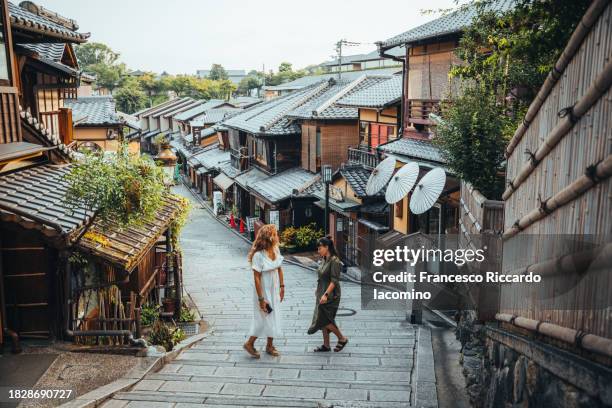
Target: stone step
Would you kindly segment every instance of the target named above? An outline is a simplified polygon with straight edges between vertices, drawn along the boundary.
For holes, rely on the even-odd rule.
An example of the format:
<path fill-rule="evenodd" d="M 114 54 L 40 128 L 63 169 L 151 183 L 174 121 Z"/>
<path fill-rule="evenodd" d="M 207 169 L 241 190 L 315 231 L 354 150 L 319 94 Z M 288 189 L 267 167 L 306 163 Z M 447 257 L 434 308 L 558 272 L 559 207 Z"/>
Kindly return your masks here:
<path fill-rule="evenodd" d="M 413 365 L 411 360 L 405 364 L 399 365 L 375 365 L 365 366 L 357 364 L 319 364 L 307 363 L 301 364 L 259 360 L 247 360 L 239 362 L 221 361 L 191 360 L 187 358 L 182 360 L 175 360 L 175 364 L 180 364 L 194 366 L 244 367 L 258 367 L 275 368 L 298 369 L 325 370 L 334 370 L 338 369 L 354 371 L 378 371 L 382 372 L 395 371 L 402 371 L 411 372 Z"/>
<path fill-rule="evenodd" d="M 273 378 L 266 378 L 265 374 L 261 375 L 257 372 L 247 371 L 240 367 L 226 367 L 216 371 L 214 375 L 196 375 L 166 374 L 149 374 L 132 389 L 137 390 L 147 390 L 151 391 L 158 390 L 163 382 L 174 381 L 241 383 L 268 385 L 285 385 L 324 388 L 369 389 L 404 391 L 410 389 L 410 373 L 403 372 L 403 381 L 385 381 L 383 375 L 377 380 L 355 380 L 353 373 L 344 371 L 318 370 L 307 371 L 298 378 L 291 379 Z M 319 374 L 331 372 L 332 375 L 323 376 Z M 343 378 L 343 372 L 352 375 Z"/>
<path fill-rule="evenodd" d="M 299 348 L 292 346 L 277 347 L 282 356 L 297 356 L 318 358 L 323 357 L 352 358 L 405 358 L 412 359 L 412 354 L 414 351 L 414 347 L 403 347 L 398 349 L 391 349 L 397 351 L 397 353 L 384 353 L 383 348 L 365 347 L 346 349 L 341 352 L 312 352 L 313 348 L 307 346 Z M 213 355 L 248 356 L 241 346 L 231 349 L 223 349 L 219 348 L 213 349 L 203 346 L 185 350 L 182 354 L 186 355 L 203 353 Z M 255 347 L 263 354 L 265 354 L 265 347 Z"/>
<path fill-rule="evenodd" d="M 334 389 L 300 387 L 277 385 L 264 386 L 256 384 L 246 384 L 194 383 L 181 386 L 191 391 L 133 391 L 116 393 L 113 400 L 124 400 L 148 402 L 142 406 L 154 406 L 150 403 L 187 404 L 222 405 L 243 407 L 247 406 L 266 407 L 274 406 L 281 407 L 335 407 L 363 407 L 396 408 L 409 407 L 410 391 L 377 391 Z M 181 388 L 174 384 L 174 388 Z"/>

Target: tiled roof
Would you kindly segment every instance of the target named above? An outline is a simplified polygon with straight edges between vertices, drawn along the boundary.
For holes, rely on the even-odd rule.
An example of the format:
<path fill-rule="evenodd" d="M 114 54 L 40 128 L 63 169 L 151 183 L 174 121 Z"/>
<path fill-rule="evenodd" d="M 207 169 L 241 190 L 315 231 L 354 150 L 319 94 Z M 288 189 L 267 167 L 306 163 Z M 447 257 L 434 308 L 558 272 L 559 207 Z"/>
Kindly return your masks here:
<path fill-rule="evenodd" d="M 70 108 L 74 111 L 78 111 L 78 113 L 86 116 L 86 118 L 77 125 L 114 125 L 124 123 L 116 112 L 114 100 L 112 96 L 90 96 L 86 97 L 81 97 L 77 99 L 68 99 L 64 101 L 65 106 Z"/>
<path fill-rule="evenodd" d="M 265 90 L 288 91 L 301 89 L 331 78 L 336 79 L 338 78 L 338 73 L 330 73 L 328 74 L 315 75 L 309 76 L 305 76 L 283 84 L 272 86 L 268 86 L 264 87 Z M 358 71 L 342 72 L 341 76 L 342 80 L 353 80 L 365 75 L 373 76 L 374 75 L 390 75 L 401 72 L 401 67 L 387 68 Z"/>
<path fill-rule="evenodd" d="M 163 114 L 168 112 L 175 108 L 182 106 L 194 100 L 191 98 L 175 98 L 145 110 L 137 113 L 135 115 L 142 118 L 145 117 L 150 117 L 156 115 L 161 112 Z"/>
<path fill-rule="evenodd" d="M 200 101 L 196 101 L 191 98 L 184 98 L 181 102 L 168 108 L 162 109 L 151 114 L 150 113 L 150 117 L 157 118 L 162 116 L 165 117 L 180 113 L 184 111 L 192 108 L 198 105 Z"/>
<path fill-rule="evenodd" d="M 300 130 L 299 126 L 291 121 L 287 116 L 288 113 L 318 93 L 327 86 L 325 82 L 321 82 L 303 89 L 275 99 L 256 105 L 229 119 L 224 121 L 224 125 L 228 127 L 238 129 L 252 134 L 271 135 L 280 135 L 299 134 Z"/>
<path fill-rule="evenodd" d="M 247 189 L 253 184 L 270 176 L 256 167 L 252 167 L 244 172 L 236 176 L 235 179 L 236 183 L 245 189 Z"/>
<path fill-rule="evenodd" d="M 363 197 L 367 196 L 366 191 L 366 185 L 369 178 L 371 174 L 372 170 L 366 168 L 360 165 L 355 165 L 351 166 L 346 166 L 340 169 L 339 172 L 349 185 L 354 192 L 357 197 Z"/>
<path fill-rule="evenodd" d="M 220 171 L 229 177 L 233 179 L 240 174 L 239 170 L 232 166 L 230 161 L 227 161 L 220 164 L 219 169 Z"/>
<path fill-rule="evenodd" d="M 65 51 L 66 43 L 20 43 L 18 45 L 36 53 L 40 57 L 52 61 L 57 62 L 61 62 Z"/>
<path fill-rule="evenodd" d="M 351 81 L 345 80 L 338 82 L 332 79 L 329 80 L 328 85 L 324 91 L 313 97 L 305 103 L 288 113 L 288 117 L 303 119 L 358 119 L 358 108 L 340 106 L 337 102 L 341 97 L 352 95 L 356 92 L 389 79 L 388 76 L 381 77 L 377 76 L 367 76 L 365 72 L 363 76 Z"/>
<path fill-rule="evenodd" d="M 13 30 L 17 29 L 38 34 L 42 31 L 46 35 L 67 41 L 80 43 L 85 42 L 90 35 L 89 33 L 79 33 L 69 28 L 54 22 L 43 16 L 33 13 L 8 1 L 8 7 L 11 25 Z M 75 29 L 79 27 L 74 24 Z"/>
<path fill-rule="evenodd" d="M 211 99 L 198 105 L 175 116 L 174 120 L 183 121 L 188 121 L 204 113 L 209 110 L 226 103 L 224 100 L 218 99 Z"/>
<path fill-rule="evenodd" d="M 61 235 L 65 235 L 86 224 L 94 213 L 83 208 L 70 208 L 66 202 L 66 193 L 68 189 L 68 183 L 65 176 L 70 172 L 71 165 L 60 166 L 43 165 L 0 176 L 0 203 L 4 207 L 15 207 L 17 217 L 24 221 L 30 220 L 36 224 L 42 229 L 50 231 L 54 230 L 53 225 L 58 225 L 60 230 L 55 231 Z M 10 210 L 1 209 L 0 214 L 0 219 L 12 214 Z M 28 218 L 28 214 L 38 219 Z"/>
<path fill-rule="evenodd" d="M 225 119 L 236 115 L 241 113 L 242 109 L 236 108 L 216 108 L 208 110 L 205 114 L 189 122 L 192 127 L 203 126 L 207 124 L 215 124 Z"/>
<path fill-rule="evenodd" d="M 148 113 L 159 109 L 165 107 L 178 103 L 181 99 L 182 98 L 174 98 L 161 103 L 151 107 L 144 108 L 132 114 L 137 117 L 147 116 Z"/>
<path fill-rule="evenodd" d="M 296 167 L 266 178 L 254 183 L 250 186 L 250 190 L 272 203 L 279 202 L 292 196 L 294 190 L 299 190 L 311 182 L 318 176 L 298 167 Z"/>
<path fill-rule="evenodd" d="M 428 140 L 415 139 L 411 138 L 401 138 L 378 147 L 378 149 L 385 153 L 395 154 L 412 158 L 416 158 L 439 163 L 444 164 L 445 162 L 439 149 Z"/>
<path fill-rule="evenodd" d="M 375 83 L 368 87 L 365 87 L 342 98 L 338 101 L 338 105 L 344 106 L 381 108 L 400 101 L 402 96 L 402 75 L 394 75 L 389 79 Z"/>
<path fill-rule="evenodd" d="M 471 24 L 477 13 L 477 8 L 473 3 L 469 3 L 452 12 L 442 16 L 432 21 L 428 22 L 382 42 L 382 47 L 387 48 L 397 46 L 403 44 L 409 44 L 459 32 Z M 514 0 L 494 0 L 489 3 L 484 3 L 486 8 L 500 12 L 506 11 L 513 7 Z"/>
<path fill-rule="evenodd" d="M 263 102 L 263 99 L 254 97 L 246 96 L 239 96 L 230 100 L 230 103 L 240 108 L 246 108 L 262 102 Z"/>
<path fill-rule="evenodd" d="M 95 221 L 88 229 L 96 235 L 98 239 L 92 239 L 86 234 L 80 239 L 78 245 L 79 249 L 93 255 L 107 260 L 111 263 L 129 271 L 135 268 L 167 229 L 169 225 L 176 217 L 180 208 L 178 199 L 170 195 L 165 195 L 155 216 L 152 220 L 136 226 L 124 227 L 114 223 L 104 223 L 100 220 Z M 100 236 L 104 242 L 100 242 Z"/>
<path fill-rule="evenodd" d="M 218 148 L 218 144 L 214 144 L 208 149 L 204 151 L 194 155 L 193 158 L 203 166 L 210 170 L 214 169 L 218 169 L 222 163 L 227 162 L 231 159 L 229 151 L 223 151 Z"/>

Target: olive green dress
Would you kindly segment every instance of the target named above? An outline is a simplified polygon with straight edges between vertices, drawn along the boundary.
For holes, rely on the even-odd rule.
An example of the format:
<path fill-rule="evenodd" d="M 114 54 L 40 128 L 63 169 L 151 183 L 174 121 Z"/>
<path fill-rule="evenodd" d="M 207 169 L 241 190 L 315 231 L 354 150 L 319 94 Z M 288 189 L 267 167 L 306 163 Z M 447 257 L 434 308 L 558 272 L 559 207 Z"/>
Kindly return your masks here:
<path fill-rule="evenodd" d="M 330 323 L 336 326 L 335 318 L 340 302 L 341 294 L 341 290 L 339 281 L 341 272 L 341 262 L 336 256 L 332 256 L 321 264 L 317 270 L 318 276 L 318 283 L 316 293 L 316 302 L 311 326 L 308 330 L 308 334 L 313 334 L 322 329 Z M 330 282 L 334 283 L 334 288 L 330 297 L 328 295 L 328 301 L 324 304 L 319 304 L 321 298 L 329 286 Z"/>

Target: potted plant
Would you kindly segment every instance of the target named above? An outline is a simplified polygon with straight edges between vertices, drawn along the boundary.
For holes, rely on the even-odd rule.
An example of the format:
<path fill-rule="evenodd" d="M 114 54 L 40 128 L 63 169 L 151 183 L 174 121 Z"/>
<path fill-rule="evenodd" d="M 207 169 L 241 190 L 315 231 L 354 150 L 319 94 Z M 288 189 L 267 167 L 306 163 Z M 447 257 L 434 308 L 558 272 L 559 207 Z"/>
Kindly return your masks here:
<path fill-rule="evenodd" d="M 185 334 L 194 335 L 199 332 L 198 326 L 198 322 L 196 320 L 196 316 L 184 302 L 182 305 L 177 325 Z"/>

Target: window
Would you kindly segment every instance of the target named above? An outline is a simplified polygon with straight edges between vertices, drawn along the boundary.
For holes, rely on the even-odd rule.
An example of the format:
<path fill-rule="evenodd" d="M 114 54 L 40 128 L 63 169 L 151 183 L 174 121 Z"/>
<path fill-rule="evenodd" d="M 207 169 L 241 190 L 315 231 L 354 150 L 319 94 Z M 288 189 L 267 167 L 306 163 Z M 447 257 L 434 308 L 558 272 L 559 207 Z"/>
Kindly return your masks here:
<path fill-rule="evenodd" d="M 360 141 L 360 145 L 368 147 L 370 142 L 369 137 L 369 124 L 366 122 L 360 122 L 359 127 Z"/>
<path fill-rule="evenodd" d="M 9 59 L 10 53 L 8 49 L 8 44 L 6 44 L 6 31 L 8 28 L 7 20 L 4 14 L 5 8 L 5 2 L 2 0 L 0 0 L 0 82 L 6 85 L 10 82 L 10 76 Z"/>

